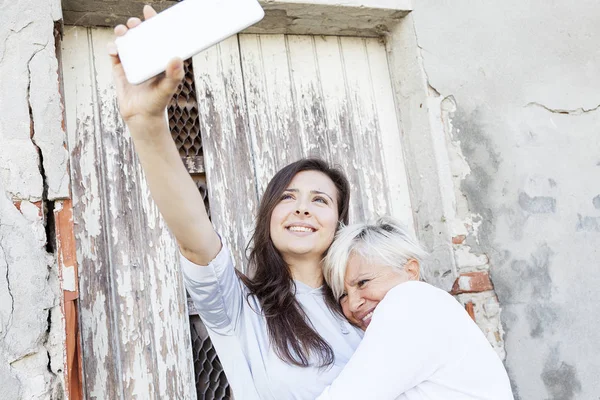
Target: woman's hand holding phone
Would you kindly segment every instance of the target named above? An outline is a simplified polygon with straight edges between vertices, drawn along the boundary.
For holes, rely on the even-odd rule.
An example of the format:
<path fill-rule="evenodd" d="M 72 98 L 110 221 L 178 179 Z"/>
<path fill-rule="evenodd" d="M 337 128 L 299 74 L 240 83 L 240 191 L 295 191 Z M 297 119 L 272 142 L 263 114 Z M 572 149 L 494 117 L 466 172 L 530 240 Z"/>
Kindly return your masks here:
<path fill-rule="evenodd" d="M 184 75 L 183 60 L 175 58 L 168 63 L 166 71 L 140 84 L 134 85 L 128 82 L 118 54 L 117 47 L 113 41 L 108 46 L 108 52 L 111 58 L 114 78 L 119 106 L 121 115 L 130 129 L 134 139 L 141 139 L 140 135 L 147 135 L 154 130 L 143 129 L 147 126 L 165 123 L 165 110 L 169 103 Z M 141 23 L 140 18 L 129 18 L 126 25 L 119 25 L 114 28 L 116 37 L 125 35 L 129 29 L 133 29 Z M 145 20 L 153 17 L 158 13 L 150 6 L 146 5 L 143 10 Z"/>

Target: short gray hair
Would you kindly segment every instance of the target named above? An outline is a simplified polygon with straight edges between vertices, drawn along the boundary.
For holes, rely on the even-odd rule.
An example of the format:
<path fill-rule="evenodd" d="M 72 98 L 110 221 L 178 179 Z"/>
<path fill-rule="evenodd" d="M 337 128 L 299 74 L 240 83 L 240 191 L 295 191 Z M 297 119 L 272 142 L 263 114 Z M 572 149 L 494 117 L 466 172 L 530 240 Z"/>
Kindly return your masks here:
<path fill-rule="evenodd" d="M 361 223 L 349 225 L 341 228 L 338 232 L 323 262 L 323 271 L 325 280 L 331 288 L 336 300 L 344 293 L 344 279 L 349 258 L 353 254 L 359 255 L 370 262 L 375 262 L 392 267 L 401 268 L 411 259 L 415 259 L 420 263 L 428 254 L 403 224 L 390 216 L 380 217 L 374 224 Z"/>

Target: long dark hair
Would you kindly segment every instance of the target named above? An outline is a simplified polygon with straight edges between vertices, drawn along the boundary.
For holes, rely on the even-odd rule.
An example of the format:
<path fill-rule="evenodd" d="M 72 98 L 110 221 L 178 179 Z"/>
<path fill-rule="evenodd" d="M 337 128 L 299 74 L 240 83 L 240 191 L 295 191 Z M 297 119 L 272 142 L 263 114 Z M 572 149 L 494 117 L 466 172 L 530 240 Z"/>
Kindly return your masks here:
<path fill-rule="evenodd" d="M 256 226 L 251 242 L 252 246 L 249 257 L 250 277 L 240 274 L 241 279 L 249 289 L 250 293 L 258 298 L 266 320 L 268 333 L 277 356 L 289 364 L 304 367 L 310 366 L 309 358 L 311 354 L 317 356 L 319 360 L 318 367 L 330 366 L 335 359 L 331 346 L 314 330 L 306 314 L 295 298 L 295 287 L 290 270 L 279 251 L 275 247 L 270 236 L 270 221 L 272 212 L 280 200 L 282 194 L 296 174 L 303 171 L 315 171 L 322 172 L 330 178 L 337 188 L 338 220 L 344 224 L 348 224 L 349 199 L 350 189 L 348 181 L 343 172 L 328 165 L 325 161 L 315 158 L 307 158 L 295 162 L 278 171 L 269 183 L 261 200 L 258 212 Z M 334 313 L 341 316 L 338 303 L 334 298 L 331 289 L 325 284 L 325 299 L 328 306 Z"/>

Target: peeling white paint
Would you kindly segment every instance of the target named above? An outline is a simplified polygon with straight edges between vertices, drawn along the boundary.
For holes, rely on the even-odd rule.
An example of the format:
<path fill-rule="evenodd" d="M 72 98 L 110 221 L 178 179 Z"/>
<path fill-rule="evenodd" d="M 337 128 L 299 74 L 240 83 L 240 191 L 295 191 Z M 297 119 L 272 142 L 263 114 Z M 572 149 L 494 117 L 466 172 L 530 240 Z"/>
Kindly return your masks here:
<path fill-rule="evenodd" d="M 74 266 L 63 266 L 62 271 L 62 286 L 63 290 L 75 292 L 77 290 L 76 283 L 75 270 Z"/>
<path fill-rule="evenodd" d="M 63 112 L 58 91 L 59 87 L 58 76 L 58 63 L 55 56 L 54 39 L 52 36 L 43 50 L 36 52 L 30 62 L 29 68 L 31 76 L 30 85 L 30 101 L 35 132 L 32 139 L 36 146 L 40 149 L 43 159 L 43 165 L 48 191 L 47 195 L 49 200 L 69 197 L 68 155 L 65 147 L 66 133 L 62 130 Z"/>
<path fill-rule="evenodd" d="M 69 178 L 66 173 L 64 142 L 64 133 L 61 134 L 61 119 L 56 118 L 60 113 L 57 62 L 54 52 L 53 22 L 61 18 L 60 2 L 52 0 L 48 2 L 11 1 L 3 3 L 0 15 L 0 107 L 0 213 L 0 378 L 3 398 L 18 399 L 37 399 L 60 398 L 64 397 L 64 382 L 62 376 L 64 365 L 64 327 L 59 301 L 59 287 L 56 262 L 46 251 L 46 235 L 42 211 L 33 202 L 41 201 L 44 193 L 44 184 L 48 186 L 47 197 L 53 198 L 57 193 L 66 197 Z M 43 158 L 44 176 L 41 175 L 41 154 Z M 12 202 L 19 201 L 20 213 Z"/>
<path fill-rule="evenodd" d="M 29 395 L 40 399 L 49 396 L 61 380 L 47 370 L 48 354 L 57 355 L 61 360 L 62 343 L 52 340 L 53 331 L 48 335 L 48 324 L 49 310 L 55 310 L 58 303 L 58 282 L 55 278 L 57 266 L 45 251 L 46 238 L 42 219 L 38 215 L 39 210 L 35 205 L 25 202 L 21 204 L 29 218 L 19 212 L 5 194 L 4 189 L 0 183 L 0 294 L 0 330 L 2 337 L 0 341 L 0 359 L 5 361 L 0 369 L 1 380 L 16 378 L 19 382 L 20 396 Z M 51 328 L 60 330 L 60 325 L 54 316 L 52 321 L 57 323 Z M 3 372 L 10 366 L 9 371 Z"/>
<path fill-rule="evenodd" d="M 130 137 L 118 115 L 110 62 L 105 53 L 105 43 L 112 39 L 112 29 L 69 28 L 65 33 L 63 56 L 68 133 L 71 153 L 71 169 L 74 177 L 73 194 L 75 230 L 79 245 L 77 251 L 80 275 L 80 295 L 82 343 L 84 375 L 88 397 L 109 398 L 142 398 L 155 395 L 161 398 L 190 398 L 193 394 L 193 369 L 191 357 L 189 330 L 182 279 L 179 273 L 177 247 L 151 199 L 141 169 L 134 154 Z M 173 307 L 167 312 L 162 311 L 168 306 Z"/>

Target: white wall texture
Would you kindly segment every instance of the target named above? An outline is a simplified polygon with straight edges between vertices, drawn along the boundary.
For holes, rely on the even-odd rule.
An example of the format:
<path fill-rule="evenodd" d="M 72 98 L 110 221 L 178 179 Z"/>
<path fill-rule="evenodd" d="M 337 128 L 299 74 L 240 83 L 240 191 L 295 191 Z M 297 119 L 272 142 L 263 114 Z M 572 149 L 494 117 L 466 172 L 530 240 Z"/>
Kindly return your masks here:
<path fill-rule="evenodd" d="M 466 234 L 466 242 L 455 250 L 459 271 L 489 268 L 502 311 L 507 367 L 517 399 L 597 399 L 600 392 L 598 346 L 600 339 L 600 303 L 596 299 L 600 278 L 600 48 L 600 4 L 595 0 L 581 0 L 576 2 L 539 0 L 490 2 L 420 0 L 414 2 L 413 18 L 424 69 L 431 87 L 432 101 L 439 103 L 440 117 L 445 127 L 449 159 L 455 186 L 456 234 Z M 484 327 L 498 317 L 498 306 L 487 295 L 463 295 L 484 303 L 479 323 Z"/>
<path fill-rule="evenodd" d="M 62 379 L 64 338 L 64 327 L 59 298 L 59 284 L 55 257 L 46 250 L 45 210 L 52 200 L 68 196 L 67 154 L 64 145 L 64 139 L 53 31 L 55 21 L 61 19 L 60 0 L 34 1 L 0 1 L 0 384 L 3 399 L 38 399 L 61 398 L 64 394 Z"/>

